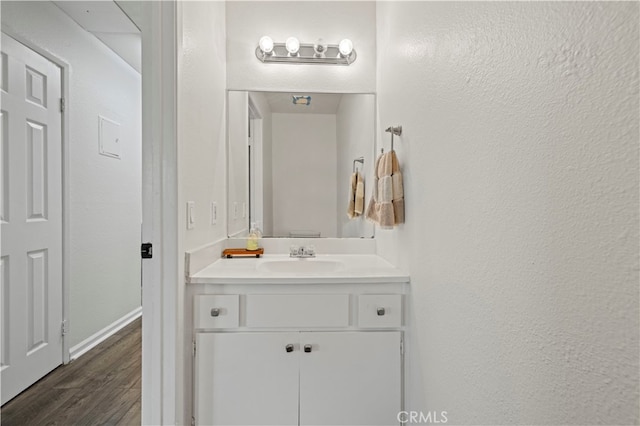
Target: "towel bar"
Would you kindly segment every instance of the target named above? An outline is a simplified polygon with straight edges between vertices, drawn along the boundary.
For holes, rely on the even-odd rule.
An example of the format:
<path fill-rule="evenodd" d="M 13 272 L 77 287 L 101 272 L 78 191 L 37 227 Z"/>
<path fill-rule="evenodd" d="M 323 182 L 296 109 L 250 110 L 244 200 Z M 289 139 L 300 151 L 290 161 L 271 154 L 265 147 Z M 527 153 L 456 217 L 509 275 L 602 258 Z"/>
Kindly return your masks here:
<path fill-rule="evenodd" d="M 403 126 L 400 125 L 396 126 L 392 126 L 388 127 L 385 131 L 391 133 L 391 151 L 395 150 L 394 149 L 394 135 L 400 136 L 402 133 L 402 127 Z M 381 153 L 383 153 L 385 148 L 381 148 Z"/>
<path fill-rule="evenodd" d="M 356 162 L 358 162 L 364 165 L 364 157 L 360 157 L 353 160 L 352 172 L 354 173 L 357 171 Z"/>

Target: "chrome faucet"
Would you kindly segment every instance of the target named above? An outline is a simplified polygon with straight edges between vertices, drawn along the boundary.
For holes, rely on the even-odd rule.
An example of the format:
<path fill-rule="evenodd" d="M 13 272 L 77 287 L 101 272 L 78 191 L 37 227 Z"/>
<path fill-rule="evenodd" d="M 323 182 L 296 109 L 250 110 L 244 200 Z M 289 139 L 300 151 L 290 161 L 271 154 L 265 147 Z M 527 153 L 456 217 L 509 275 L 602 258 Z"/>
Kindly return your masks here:
<path fill-rule="evenodd" d="M 297 258 L 312 258 L 316 256 L 315 252 L 315 248 L 313 245 L 307 246 L 301 246 L 292 245 L 290 248 L 290 257 Z"/>

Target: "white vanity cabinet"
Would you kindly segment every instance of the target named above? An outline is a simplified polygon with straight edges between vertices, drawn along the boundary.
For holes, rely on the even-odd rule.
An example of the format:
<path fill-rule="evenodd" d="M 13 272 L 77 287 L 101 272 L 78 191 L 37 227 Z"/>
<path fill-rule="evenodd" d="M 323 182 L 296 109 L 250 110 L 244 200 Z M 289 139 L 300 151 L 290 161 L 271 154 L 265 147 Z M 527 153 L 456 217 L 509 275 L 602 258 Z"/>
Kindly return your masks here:
<path fill-rule="evenodd" d="M 242 294 L 193 294 L 193 319 L 195 349 L 193 387 L 195 424 L 204 425 L 398 425 L 397 415 L 402 409 L 402 348 L 403 304 L 402 285 L 360 285 L 348 286 L 304 285 L 304 292 L 296 286 L 244 286 Z M 233 287 L 219 286 L 218 291 L 229 292 Z M 215 292 L 216 288 L 202 286 L 209 292 Z"/>

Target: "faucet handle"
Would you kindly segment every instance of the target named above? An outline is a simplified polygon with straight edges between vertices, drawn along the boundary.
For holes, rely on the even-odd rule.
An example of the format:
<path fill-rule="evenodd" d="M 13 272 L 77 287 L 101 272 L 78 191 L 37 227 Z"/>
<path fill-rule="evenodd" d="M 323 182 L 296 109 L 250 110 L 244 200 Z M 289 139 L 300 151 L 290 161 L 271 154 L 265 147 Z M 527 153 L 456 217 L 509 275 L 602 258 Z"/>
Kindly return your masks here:
<path fill-rule="evenodd" d="M 310 245 L 306 247 L 306 254 L 310 256 L 315 256 L 315 247 L 314 245 Z"/>
<path fill-rule="evenodd" d="M 291 257 L 296 256 L 299 254 L 299 249 L 301 248 L 295 245 L 290 245 L 290 255 Z"/>

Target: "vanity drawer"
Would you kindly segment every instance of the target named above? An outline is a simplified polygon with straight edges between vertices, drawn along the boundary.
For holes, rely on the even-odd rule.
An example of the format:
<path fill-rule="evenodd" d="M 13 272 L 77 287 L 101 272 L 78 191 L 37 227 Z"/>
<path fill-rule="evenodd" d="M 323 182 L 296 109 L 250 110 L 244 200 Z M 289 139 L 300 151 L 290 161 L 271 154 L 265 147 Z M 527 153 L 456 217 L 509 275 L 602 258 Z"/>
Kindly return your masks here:
<path fill-rule="evenodd" d="M 362 328 L 377 328 L 402 327 L 402 295 L 395 295 L 360 295 L 358 299 L 358 325 Z"/>
<path fill-rule="evenodd" d="M 246 326 L 259 328 L 274 327 L 347 327 L 349 323 L 349 294 L 339 294 L 327 295 L 323 294 L 303 295 L 246 295 Z"/>
<path fill-rule="evenodd" d="M 239 326 L 239 295 L 199 295 L 194 297 L 194 327 L 198 329 L 234 328 Z"/>

